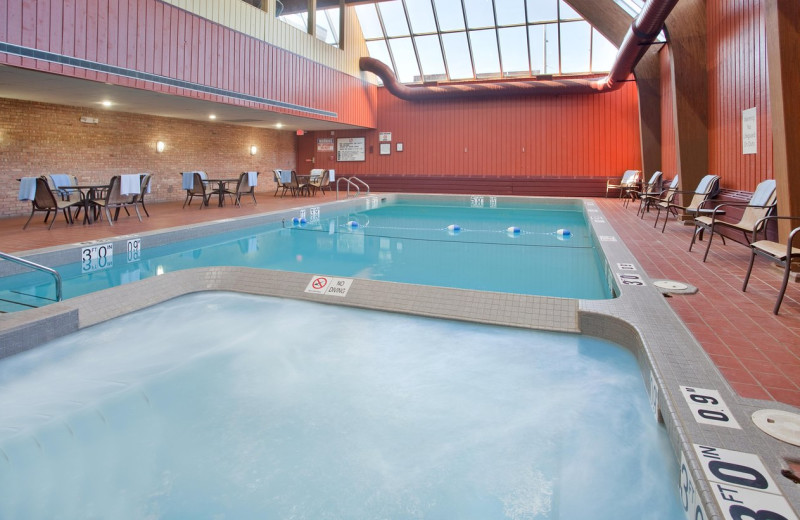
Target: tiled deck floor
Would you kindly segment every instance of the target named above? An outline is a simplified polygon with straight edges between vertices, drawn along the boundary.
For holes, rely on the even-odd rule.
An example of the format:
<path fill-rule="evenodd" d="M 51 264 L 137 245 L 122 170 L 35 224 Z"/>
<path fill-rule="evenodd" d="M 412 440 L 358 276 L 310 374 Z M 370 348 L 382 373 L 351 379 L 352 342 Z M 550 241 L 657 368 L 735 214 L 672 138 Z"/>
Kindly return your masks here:
<path fill-rule="evenodd" d="M 800 407 L 800 284 L 790 284 L 778 317 L 771 313 L 780 283 L 781 271 L 758 258 L 747 292 L 740 291 L 749 256 L 748 249 L 740 244 L 728 242 L 725 246 L 716 238 L 707 262 L 701 262 L 705 243 L 688 253 L 693 228 L 671 220 L 664 234 L 653 228 L 654 215 L 648 214 L 640 221 L 634 207 L 623 208 L 620 199 L 597 199 L 598 205 L 651 278 L 682 281 L 698 287 L 699 293 L 692 295 L 676 295 L 669 298 L 669 302 L 736 391 L 744 397 L 779 401 Z M 241 208 L 232 206 L 198 209 L 197 203 L 185 209 L 175 202 L 147 205 L 152 216 L 139 223 L 135 217 L 123 217 L 112 227 L 105 222 L 88 226 L 80 225 L 66 226 L 62 215 L 49 232 L 38 214 L 27 230 L 21 231 L 27 217 L 0 219 L 0 251 L 9 253 L 226 218 L 332 201 L 335 197 L 330 194 L 313 198 L 273 198 L 271 193 L 260 193 L 258 206 L 246 201 Z"/>

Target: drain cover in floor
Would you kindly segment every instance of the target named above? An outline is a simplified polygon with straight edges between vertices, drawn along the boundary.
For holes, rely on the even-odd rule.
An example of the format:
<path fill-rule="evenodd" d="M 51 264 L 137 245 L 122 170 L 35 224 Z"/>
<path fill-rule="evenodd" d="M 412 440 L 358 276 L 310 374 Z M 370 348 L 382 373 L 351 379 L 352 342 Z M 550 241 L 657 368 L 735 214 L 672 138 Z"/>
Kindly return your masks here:
<path fill-rule="evenodd" d="M 693 294 L 697 292 L 697 288 L 681 282 L 670 280 L 657 280 L 652 283 L 657 289 L 663 293 L 672 294 Z"/>
<path fill-rule="evenodd" d="M 756 426 L 769 435 L 783 441 L 796 446 L 800 446 L 800 414 L 779 410 L 766 409 L 757 411 L 752 414 L 752 419 Z"/>

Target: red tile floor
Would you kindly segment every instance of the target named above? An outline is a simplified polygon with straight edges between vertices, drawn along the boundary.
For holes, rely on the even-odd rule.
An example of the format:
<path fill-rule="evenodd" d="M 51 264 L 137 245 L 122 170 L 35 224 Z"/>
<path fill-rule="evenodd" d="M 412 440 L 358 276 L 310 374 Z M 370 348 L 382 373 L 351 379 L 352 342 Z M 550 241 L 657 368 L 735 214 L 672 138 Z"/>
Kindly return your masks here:
<path fill-rule="evenodd" d="M 600 199 L 595 201 L 651 278 L 681 281 L 699 287 L 699 293 L 692 295 L 673 295 L 667 300 L 737 392 L 744 397 L 778 401 L 800 407 L 800 284 L 790 284 L 779 315 L 774 317 L 772 311 L 783 271 L 757 258 L 747 293 L 742 293 L 741 286 L 749 258 L 748 248 L 740 244 L 715 240 L 706 263 L 701 262 L 705 241 L 688 253 L 693 227 L 670 220 L 665 233 L 653 228 L 654 214 L 647 214 L 643 220 L 638 217 L 634 206 L 623 207 L 621 199 Z M 39 248 L 264 212 L 309 204 L 309 198 L 273 197 L 271 193 L 258 193 L 258 206 L 248 201 L 241 207 L 230 206 L 199 209 L 196 203 L 183 210 L 178 202 L 148 204 L 151 216 L 140 223 L 133 217 L 123 217 L 112 227 L 105 221 L 89 225 L 66 225 L 62 214 L 49 232 L 40 215 L 35 216 L 27 230 L 21 229 L 28 216 L 0 219 L 0 251 L 10 253 Z M 314 203 L 334 200 L 334 194 L 316 195 Z"/>

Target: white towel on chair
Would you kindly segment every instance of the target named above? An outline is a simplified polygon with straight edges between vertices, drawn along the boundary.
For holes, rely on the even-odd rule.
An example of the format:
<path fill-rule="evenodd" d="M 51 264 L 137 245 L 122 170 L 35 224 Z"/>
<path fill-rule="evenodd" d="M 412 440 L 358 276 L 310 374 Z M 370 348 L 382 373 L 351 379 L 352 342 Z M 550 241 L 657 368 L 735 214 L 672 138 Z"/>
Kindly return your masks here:
<path fill-rule="evenodd" d="M 67 174 L 49 174 L 50 177 L 53 183 L 53 186 L 56 188 L 60 195 L 64 196 L 69 195 L 69 190 L 60 188 L 65 186 L 69 186 L 73 184 L 71 177 Z"/>
<path fill-rule="evenodd" d="M 280 170 L 281 182 L 284 183 L 291 183 L 291 170 Z"/>
<path fill-rule="evenodd" d="M 251 188 L 252 187 L 257 185 L 257 172 L 253 171 L 249 171 L 251 172 L 247 172 L 248 176 L 248 184 Z"/>
<path fill-rule="evenodd" d="M 20 181 L 20 186 L 19 191 L 18 200 L 23 201 L 35 200 L 36 186 L 36 177 L 23 177 Z"/>
<path fill-rule="evenodd" d="M 120 182 L 120 195 L 134 195 L 140 193 L 140 174 L 122 174 Z"/>
<path fill-rule="evenodd" d="M 182 189 L 187 190 L 193 189 L 194 172 L 183 172 L 182 175 L 183 178 L 182 183 Z"/>

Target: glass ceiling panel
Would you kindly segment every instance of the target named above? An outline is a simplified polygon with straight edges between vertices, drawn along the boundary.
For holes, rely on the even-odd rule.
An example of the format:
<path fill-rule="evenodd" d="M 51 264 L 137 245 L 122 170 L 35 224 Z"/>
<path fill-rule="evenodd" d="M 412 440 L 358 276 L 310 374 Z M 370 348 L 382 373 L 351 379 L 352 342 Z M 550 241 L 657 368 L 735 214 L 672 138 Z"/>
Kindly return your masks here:
<path fill-rule="evenodd" d="M 501 73 L 506 77 L 525 77 L 549 74 L 587 74 L 607 71 L 616 57 L 616 48 L 594 29 L 564 0 L 391 0 L 355 6 L 370 55 L 388 64 L 401 82 L 452 81 L 499 77 Z M 641 6 L 643 0 L 614 0 L 622 2 Z M 337 28 L 332 20 L 329 24 L 333 33 Z"/>
<path fill-rule="evenodd" d="M 586 21 L 578 21 L 574 22 L 567 22 L 561 23 L 561 73 L 576 73 L 590 70 L 591 65 L 590 56 L 591 34 L 591 27 Z"/>
<path fill-rule="evenodd" d="M 464 30 L 465 26 L 463 11 L 460 0 L 434 0 L 435 9 L 441 31 Z"/>
<path fill-rule="evenodd" d="M 563 0 L 560 0 L 560 19 L 563 20 L 581 19 L 582 17 L 570 6 Z"/>
<path fill-rule="evenodd" d="M 475 71 L 478 78 L 495 77 L 499 76 L 500 72 L 499 54 L 497 44 L 497 38 L 495 30 L 469 31 L 473 55 L 473 59 L 475 67 Z"/>
<path fill-rule="evenodd" d="M 631 16 L 636 17 L 640 13 L 642 9 L 644 4 L 644 0 L 614 0 L 615 2 L 628 12 Z"/>
<path fill-rule="evenodd" d="M 436 33 L 436 27 L 433 13 L 433 9 L 431 0 L 406 0 L 407 7 L 411 25 L 412 32 L 415 34 L 430 33 Z M 441 51 L 438 52 L 441 56 Z"/>
<path fill-rule="evenodd" d="M 556 23 L 545 25 L 545 74 L 558 74 L 560 69 L 559 57 L 559 51 L 558 24 Z"/>
<path fill-rule="evenodd" d="M 499 34 L 501 57 L 504 76 L 527 76 L 529 73 L 529 66 L 526 29 L 523 25 L 518 27 L 502 28 L 498 30 Z"/>
<path fill-rule="evenodd" d="M 479 28 L 492 27 L 495 25 L 493 6 L 492 0 L 463 0 L 466 12 L 467 27 L 471 29 Z"/>
<path fill-rule="evenodd" d="M 522 24 L 526 24 L 525 13 L 525 0 L 495 0 L 495 5 L 497 16 L 497 24 L 500 26 L 504 26 Z"/>
<path fill-rule="evenodd" d="M 530 58 L 531 64 L 531 71 L 532 75 L 545 74 L 545 25 L 534 25 L 528 27 L 529 35 Z"/>
<path fill-rule="evenodd" d="M 410 34 L 403 5 L 401 0 L 394 0 L 386 2 L 381 2 L 377 4 L 379 9 L 382 21 L 386 31 L 386 35 L 390 37 L 409 36 Z"/>
<path fill-rule="evenodd" d="M 316 24 L 317 22 L 316 34 L 317 38 L 335 47 L 339 47 L 339 22 L 340 10 L 338 6 L 327 9 L 318 9 L 316 13 Z"/>
<path fill-rule="evenodd" d="M 364 38 L 368 40 L 376 38 L 383 38 L 384 34 L 380 24 L 376 9 L 375 4 L 361 4 L 355 6 L 356 13 L 359 20 Z"/>
<path fill-rule="evenodd" d="M 445 67 L 439 39 L 437 35 L 416 36 L 415 40 L 421 63 L 422 71 L 425 81 L 432 81 L 447 80 Z"/>
<path fill-rule="evenodd" d="M 591 71 L 596 72 L 600 71 L 605 72 L 610 71 L 615 59 L 617 52 L 617 48 L 598 31 L 594 29 L 592 31 L 592 58 Z"/>
<path fill-rule="evenodd" d="M 465 32 L 442 34 L 442 39 L 444 46 L 446 62 L 448 69 L 450 79 L 454 80 L 474 78 L 471 59 Z"/>
<path fill-rule="evenodd" d="M 533 23 L 533 22 L 556 21 L 558 18 L 558 13 L 557 9 L 558 5 L 557 0 L 527 0 L 528 21 Z"/>
<path fill-rule="evenodd" d="M 405 83 L 417 82 L 421 80 L 419 68 L 416 59 L 416 55 L 410 38 L 398 38 L 389 40 L 391 52 L 394 57 L 397 71 L 398 81 Z"/>

